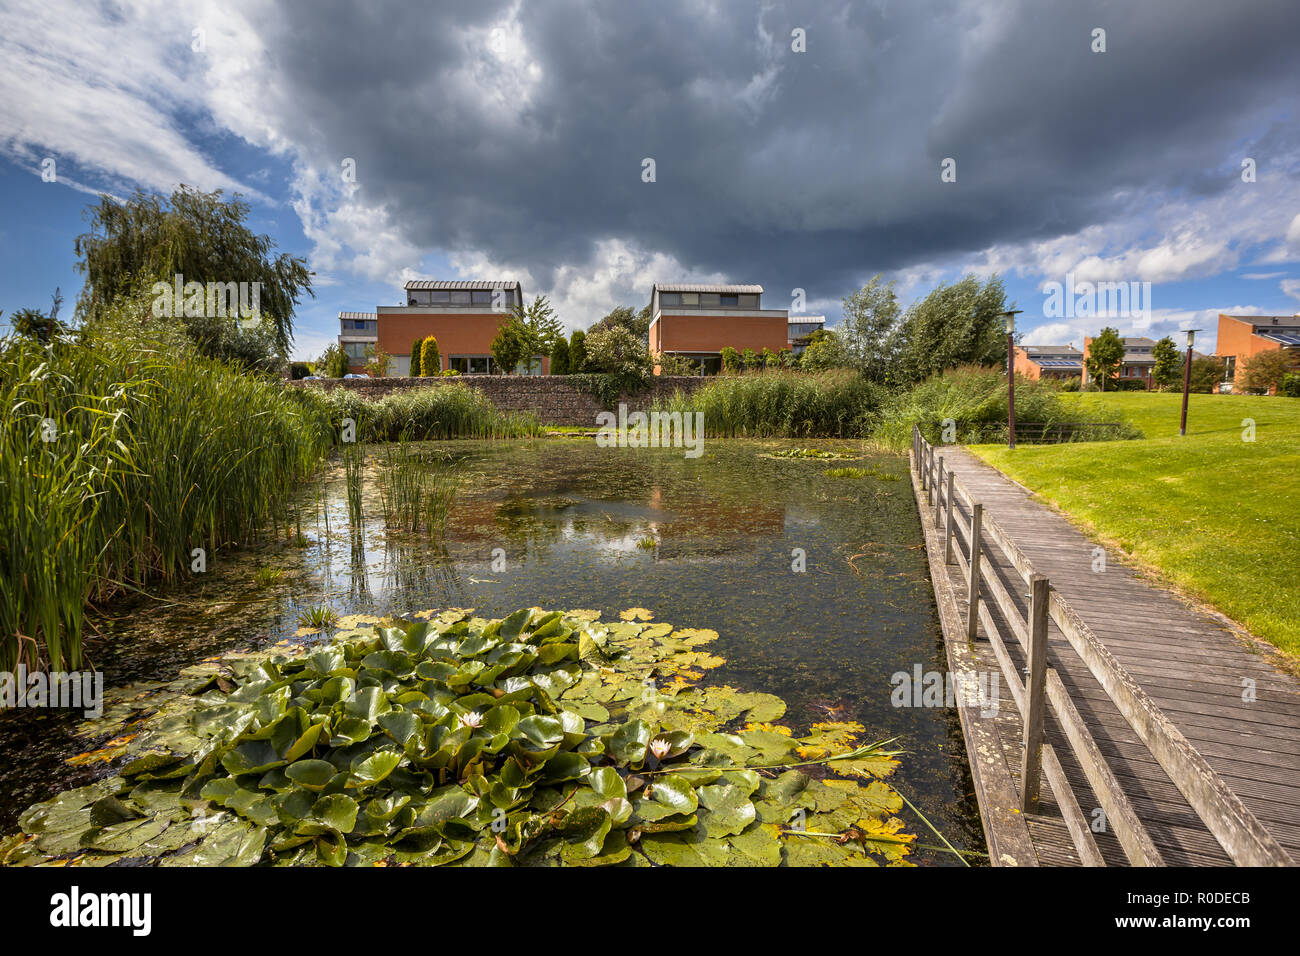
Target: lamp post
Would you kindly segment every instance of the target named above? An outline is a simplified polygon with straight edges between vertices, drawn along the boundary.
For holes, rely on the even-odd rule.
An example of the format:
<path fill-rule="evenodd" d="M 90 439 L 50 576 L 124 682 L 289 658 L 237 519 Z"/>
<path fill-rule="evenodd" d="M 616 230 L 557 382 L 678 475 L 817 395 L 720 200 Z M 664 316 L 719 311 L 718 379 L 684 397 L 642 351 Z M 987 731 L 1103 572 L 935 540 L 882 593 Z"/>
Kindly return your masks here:
<path fill-rule="evenodd" d="M 1014 450 L 1016 445 L 1015 428 L 1014 359 L 1014 343 L 1013 339 L 1014 331 L 1015 315 L 1019 314 L 1024 310 L 1012 310 L 1003 313 L 1007 342 L 1008 370 L 1008 408 L 1009 448 Z"/>
<path fill-rule="evenodd" d="M 1194 335 L 1198 330 L 1187 330 L 1187 349 L 1185 363 L 1180 430 L 1180 436 L 1186 436 L 1187 415 L 1190 386 L 1190 376 Z"/>

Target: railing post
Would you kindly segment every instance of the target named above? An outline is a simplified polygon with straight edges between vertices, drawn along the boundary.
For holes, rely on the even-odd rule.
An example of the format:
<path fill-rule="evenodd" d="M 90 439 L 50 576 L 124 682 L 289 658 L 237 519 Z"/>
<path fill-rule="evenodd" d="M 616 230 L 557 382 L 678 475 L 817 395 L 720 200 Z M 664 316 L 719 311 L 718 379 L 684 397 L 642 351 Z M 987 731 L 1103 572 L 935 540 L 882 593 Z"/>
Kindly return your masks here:
<path fill-rule="evenodd" d="M 940 523 L 942 503 L 943 499 L 944 467 L 944 458 L 941 454 L 937 459 L 936 478 L 936 492 L 934 504 L 934 519 L 936 530 L 938 530 Z"/>
<path fill-rule="evenodd" d="M 968 597 L 967 630 L 968 640 L 973 642 L 977 636 L 979 591 L 979 580 L 981 549 L 981 534 L 983 507 L 982 503 L 975 503 L 972 509 L 971 521 L 970 550 L 968 566 Z"/>
<path fill-rule="evenodd" d="M 953 522 L 954 500 L 954 472 L 950 469 L 947 474 L 947 499 L 945 521 L 945 564 L 949 565 L 953 564 Z"/>
<path fill-rule="evenodd" d="M 1033 574 L 1030 579 L 1029 632 L 1028 660 L 1029 672 L 1026 688 L 1026 710 L 1023 716 L 1023 747 L 1021 759 L 1022 812 L 1037 812 L 1041 788 L 1041 752 L 1045 707 L 1048 618 L 1050 587 L 1049 580 L 1041 574 Z"/>
<path fill-rule="evenodd" d="M 922 489 L 927 491 L 927 497 L 929 492 L 929 447 L 923 438 L 921 439 L 922 475 Z"/>

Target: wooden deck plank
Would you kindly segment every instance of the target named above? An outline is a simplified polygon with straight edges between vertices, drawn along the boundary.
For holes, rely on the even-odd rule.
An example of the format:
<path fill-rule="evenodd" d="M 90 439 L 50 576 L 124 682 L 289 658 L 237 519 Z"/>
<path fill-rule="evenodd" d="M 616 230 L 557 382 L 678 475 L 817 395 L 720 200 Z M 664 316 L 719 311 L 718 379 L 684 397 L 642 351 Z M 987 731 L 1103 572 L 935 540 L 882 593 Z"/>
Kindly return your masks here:
<path fill-rule="evenodd" d="M 1015 545 L 1021 570 L 994 544 L 982 553 L 982 565 L 1004 584 L 1022 618 L 1029 602 L 1024 575 L 1030 569 L 1050 577 L 1052 585 L 1107 650 L 1293 860 L 1300 859 L 1300 681 L 1282 671 L 1220 619 L 1151 584 L 1107 549 L 1104 573 L 1092 569 L 1095 544 L 1024 489 L 963 449 L 944 447 L 945 463 L 975 502 L 984 505 L 984 518 Z M 1049 631 L 1048 661 L 1165 862 L 1171 865 L 1230 865 L 1231 859 L 1054 622 Z M 976 667 L 992 672 L 1000 666 L 983 632 L 972 647 L 965 642 L 966 584 L 957 565 L 943 565 L 943 528 L 934 526 L 935 508 L 924 504 L 919 478 L 914 476 L 923 527 L 939 546 L 928 550 L 937 595 L 943 589 L 956 607 L 949 612 Z M 1081 865 L 1055 799 L 1044 785 L 1039 811 L 1025 815 L 1024 823 L 1042 865 Z M 1018 788 L 1022 725 L 1015 701 L 1004 691 L 995 725 L 1013 787 Z M 1087 815 L 1099 804 L 1060 729 L 1051 718 L 1046 732 L 1081 810 Z M 954 505 L 955 546 L 968 553 L 970 510 L 959 494 Z M 1094 833 L 1098 849 L 1108 865 L 1128 865 L 1113 834 Z M 1003 635 L 1010 663 L 1022 669 L 1026 657 L 1015 636 Z M 1252 682 L 1253 699 L 1243 694 L 1246 680 Z M 989 623 L 1006 627 L 1000 613 Z"/>

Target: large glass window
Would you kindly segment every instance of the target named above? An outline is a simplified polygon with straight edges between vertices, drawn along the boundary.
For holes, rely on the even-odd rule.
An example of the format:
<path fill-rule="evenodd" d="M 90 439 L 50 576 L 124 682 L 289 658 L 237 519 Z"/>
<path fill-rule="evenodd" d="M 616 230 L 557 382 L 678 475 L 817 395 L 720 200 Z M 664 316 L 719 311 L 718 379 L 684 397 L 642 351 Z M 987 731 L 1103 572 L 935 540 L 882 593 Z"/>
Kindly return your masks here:
<path fill-rule="evenodd" d="M 451 293 L 445 290 L 437 290 L 430 293 L 430 302 L 434 304 L 446 304 L 450 302 L 450 297 Z"/>
<path fill-rule="evenodd" d="M 668 306 L 677 306 L 681 304 L 681 293 L 660 293 L 660 303 L 661 307 Z"/>
<path fill-rule="evenodd" d="M 724 294 L 720 296 L 720 305 L 726 307 L 734 307 L 738 306 L 738 296 L 734 295 Z"/>
<path fill-rule="evenodd" d="M 491 290 L 475 290 L 471 292 L 471 304 L 478 305 L 491 305 L 493 293 Z"/>
<path fill-rule="evenodd" d="M 755 294 L 744 294 L 738 296 L 738 303 L 739 307 L 747 309 L 757 309 L 759 304 L 759 296 Z"/>
<path fill-rule="evenodd" d="M 699 296 L 699 304 L 702 306 L 718 306 L 720 303 L 720 295 L 716 293 L 701 293 Z"/>
<path fill-rule="evenodd" d="M 681 293 L 680 296 L 682 305 L 687 306 L 696 306 L 700 304 L 700 297 L 698 293 Z"/>

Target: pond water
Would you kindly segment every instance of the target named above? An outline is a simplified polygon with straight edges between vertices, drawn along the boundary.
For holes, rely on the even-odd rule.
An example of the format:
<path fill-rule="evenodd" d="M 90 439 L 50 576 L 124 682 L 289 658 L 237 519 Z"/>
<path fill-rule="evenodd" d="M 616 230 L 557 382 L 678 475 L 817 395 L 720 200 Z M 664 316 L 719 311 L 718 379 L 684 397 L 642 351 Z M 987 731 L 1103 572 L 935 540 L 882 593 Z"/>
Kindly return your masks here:
<path fill-rule="evenodd" d="M 301 496 L 299 524 L 275 542 L 210 554 L 207 573 L 90 616 L 98 635 L 87 639 L 87 651 L 110 687 L 173 678 L 181 667 L 226 650 L 322 639 L 298 628 L 302 609 L 325 604 L 339 613 L 409 613 L 431 608 L 471 607 L 486 617 L 502 616 L 522 606 L 599 609 L 609 619 L 629 607 L 643 607 L 674 626 L 712 628 L 721 636 L 710 650 L 728 661 L 704 680 L 780 695 L 790 707 L 782 722 L 800 734 L 818 720 L 854 720 L 866 726 L 866 741 L 895 736 L 906 751 L 892 781 L 958 849 L 985 850 L 956 712 L 944 707 L 895 708 L 890 701 L 894 672 L 946 671 L 921 534 L 903 457 L 883 455 L 855 461 L 787 460 L 763 456 L 792 442 L 708 440 L 703 457 L 688 460 L 679 449 L 599 448 L 591 438 L 553 438 L 528 441 L 436 443 L 437 452 L 457 461 L 467 476 L 442 542 L 386 532 L 375 482 L 366 480 L 361 525 L 351 524 L 342 469 L 334 466 Z M 0 716 L 0 832 L 12 831 L 17 814 L 31 803 L 110 771 L 106 763 L 71 767 L 64 758 L 88 748 L 71 734 L 80 716 L 15 710 Z M 938 842 L 914 813 L 903 814 L 921 844 Z M 866 478 L 827 478 L 827 467 L 866 467 Z M 863 455 L 858 443 L 819 441 L 815 447 Z M 913 860 L 952 866 L 953 856 L 920 850 Z M 381 467 L 372 454 L 366 475 Z M 261 568 L 283 572 L 272 582 Z M 794 570 L 801 552 L 806 570 Z"/>

